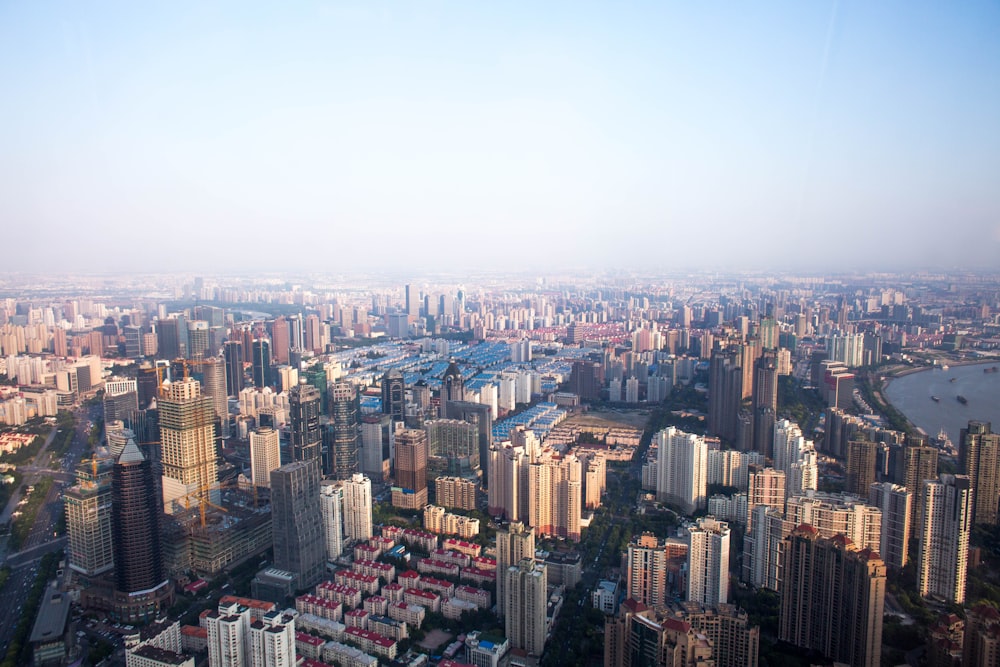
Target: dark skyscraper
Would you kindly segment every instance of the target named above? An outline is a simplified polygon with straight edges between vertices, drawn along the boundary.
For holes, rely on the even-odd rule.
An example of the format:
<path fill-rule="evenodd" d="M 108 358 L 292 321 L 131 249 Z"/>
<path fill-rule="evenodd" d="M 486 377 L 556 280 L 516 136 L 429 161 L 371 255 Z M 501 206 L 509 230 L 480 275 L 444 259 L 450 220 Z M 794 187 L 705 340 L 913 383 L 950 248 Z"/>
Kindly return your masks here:
<path fill-rule="evenodd" d="M 272 384 L 271 354 L 270 349 L 270 342 L 266 339 L 255 339 L 252 345 L 252 371 L 254 384 L 256 388 L 261 389 Z"/>
<path fill-rule="evenodd" d="M 600 397 L 600 390 L 603 378 L 600 365 L 589 361 L 573 361 L 570 379 L 570 391 L 578 395 L 582 401 L 597 401 Z"/>
<path fill-rule="evenodd" d="M 276 364 L 285 364 L 289 363 L 290 338 L 290 330 L 288 321 L 283 317 L 278 317 L 273 321 L 271 340 L 273 344 L 272 355 Z"/>
<path fill-rule="evenodd" d="M 226 365 L 227 389 L 227 395 L 236 397 L 243 388 L 244 377 L 243 370 L 243 347 L 241 341 L 235 340 L 229 340 L 224 345 L 224 357 Z"/>
<path fill-rule="evenodd" d="M 359 418 L 359 401 L 356 388 L 350 382 L 337 382 L 330 386 L 330 406 L 331 428 L 328 436 L 329 446 L 330 473 L 334 479 L 350 479 L 352 475 L 359 472 L 358 442 Z"/>
<path fill-rule="evenodd" d="M 382 391 L 382 412 L 390 416 L 395 421 L 403 422 L 405 418 L 405 388 L 403 376 L 400 371 L 394 369 L 388 371 L 383 375 L 381 391 Z"/>
<path fill-rule="evenodd" d="M 709 380 L 708 432 L 732 443 L 737 441 L 737 421 L 742 398 L 742 372 L 739 353 L 734 350 L 721 350 L 717 349 L 712 351 L 710 363 Z"/>
<path fill-rule="evenodd" d="M 754 450 L 768 457 L 772 456 L 775 420 L 777 409 L 777 392 L 778 378 L 775 352 L 767 351 L 756 360 L 754 368 L 752 396 L 753 410 L 753 446 Z"/>
<path fill-rule="evenodd" d="M 156 323 L 157 339 L 157 358 L 164 359 L 173 359 L 181 356 L 179 322 L 177 319 L 171 318 L 160 320 Z"/>
<path fill-rule="evenodd" d="M 464 382 L 463 377 L 456 363 L 452 361 L 443 375 L 440 399 L 442 417 L 446 412 L 446 407 L 448 403 L 458 401 L 464 401 Z"/>
<path fill-rule="evenodd" d="M 289 391 L 290 442 L 294 461 L 303 461 L 320 457 L 320 451 L 322 439 L 319 420 L 322 405 L 320 392 L 313 386 L 305 383 L 304 377 L 300 384 Z"/>
<path fill-rule="evenodd" d="M 122 615 L 131 619 L 153 618 L 171 596 L 162 561 L 159 526 L 160 522 L 160 503 L 156 493 L 151 463 L 144 458 L 137 445 L 129 440 L 112 469 L 112 524 L 116 590 L 127 603 L 120 605 Z"/>
<path fill-rule="evenodd" d="M 320 469 L 318 458 L 291 463 L 270 472 L 271 491 L 272 523 L 274 549 L 274 567 L 293 573 L 296 577 L 296 588 L 301 589 L 313 586 L 320 581 L 324 572 L 326 557 L 320 500 Z"/>
<path fill-rule="evenodd" d="M 960 466 L 963 473 L 969 477 L 973 491 L 974 507 L 973 523 L 996 525 L 998 518 L 998 498 L 1000 498 L 1000 433 L 996 434 L 992 433 L 990 422 L 970 421 L 967 427 L 960 430 L 959 450 Z"/>

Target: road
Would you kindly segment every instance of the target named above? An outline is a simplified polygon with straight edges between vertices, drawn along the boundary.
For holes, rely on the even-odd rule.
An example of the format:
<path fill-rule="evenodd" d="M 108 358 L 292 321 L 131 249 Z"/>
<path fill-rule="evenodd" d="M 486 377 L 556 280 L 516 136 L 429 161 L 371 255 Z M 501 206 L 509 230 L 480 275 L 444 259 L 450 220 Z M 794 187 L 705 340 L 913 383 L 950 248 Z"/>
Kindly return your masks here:
<path fill-rule="evenodd" d="M 56 460 L 54 469 L 46 466 L 51 456 L 47 450 L 55 436 L 55 428 L 49 435 L 31 465 L 19 467 L 24 473 L 24 487 L 34 484 L 45 476 L 55 480 L 37 514 L 20 552 L 4 556 L 5 563 L 11 568 L 11 574 L 0 593 L 0 609 L 5 610 L 0 615 L 0 655 L 5 653 L 21 615 L 21 608 L 35 579 L 40 558 L 45 554 L 63 548 L 67 542 L 65 537 L 57 538 L 55 534 L 58 522 L 63 512 L 62 490 L 74 480 L 72 472 L 83 457 L 88 445 L 88 418 L 91 422 L 101 414 L 101 406 L 95 406 L 88 409 L 81 406 L 74 411 L 76 420 L 74 437 L 64 460 Z M 12 496 L 11 502 L 16 509 L 17 498 Z"/>

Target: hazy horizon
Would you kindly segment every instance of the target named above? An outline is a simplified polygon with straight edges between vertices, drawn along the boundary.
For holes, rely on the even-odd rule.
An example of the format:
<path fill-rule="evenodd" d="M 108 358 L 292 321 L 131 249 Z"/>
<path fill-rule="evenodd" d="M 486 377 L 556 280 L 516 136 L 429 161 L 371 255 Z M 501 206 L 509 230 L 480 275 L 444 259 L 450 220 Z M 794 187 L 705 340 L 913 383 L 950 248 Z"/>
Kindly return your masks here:
<path fill-rule="evenodd" d="M 0 216 L 4 221 L 7 272 L 314 272 L 512 270 L 550 272 L 570 269 L 863 271 L 992 269 L 1000 246 L 1000 8 L 996 3 L 794 3 L 703 5 L 647 3 L 618 6 L 569 4 L 328 3 L 277 6 L 228 3 L 157 5 L 16 4 L 0 8 L 0 146 Z"/>

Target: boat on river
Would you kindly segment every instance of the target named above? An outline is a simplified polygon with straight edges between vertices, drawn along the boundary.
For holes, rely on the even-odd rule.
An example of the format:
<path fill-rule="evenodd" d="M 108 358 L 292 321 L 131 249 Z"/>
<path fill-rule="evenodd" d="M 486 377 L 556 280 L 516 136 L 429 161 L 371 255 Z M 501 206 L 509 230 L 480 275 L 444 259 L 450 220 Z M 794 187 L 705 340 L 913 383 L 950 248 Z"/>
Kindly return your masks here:
<path fill-rule="evenodd" d="M 936 402 L 940 402 L 940 398 L 937 396 L 933 396 L 932 394 L 931 399 Z"/>
<path fill-rule="evenodd" d="M 967 398 L 961 395 L 957 395 L 956 398 L 957 401 L 964 405 L 968 403 L 968 402 Z"/>

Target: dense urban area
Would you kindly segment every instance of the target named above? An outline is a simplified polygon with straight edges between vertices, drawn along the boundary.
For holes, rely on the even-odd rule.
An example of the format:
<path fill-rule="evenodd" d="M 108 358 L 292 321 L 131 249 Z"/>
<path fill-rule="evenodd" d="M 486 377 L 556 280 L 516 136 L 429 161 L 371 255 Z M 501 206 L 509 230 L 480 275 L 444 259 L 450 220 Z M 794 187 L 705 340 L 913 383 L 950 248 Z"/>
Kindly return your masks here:
<path fill-rule="evenodd" d="M 334 276 L 7 275 L 0 277 L 0 606 L 0 665 L 373 667 L 571 665 L 710 667 L 801 665 L 993 665 L 1000 650 L 1000 439 L 990 422 L 1000 415 L 1000 275 L 973 272 L 845 275 L 685 274 Z"/>

